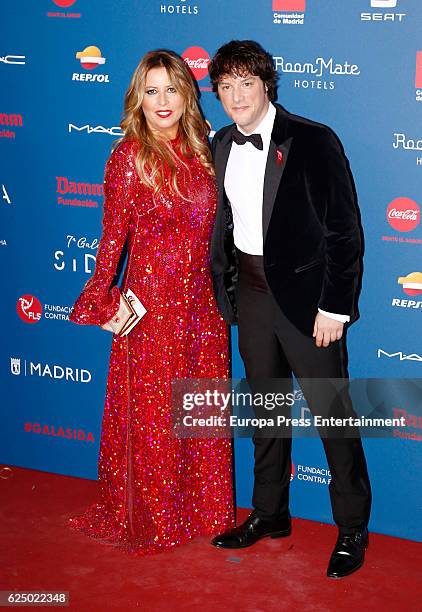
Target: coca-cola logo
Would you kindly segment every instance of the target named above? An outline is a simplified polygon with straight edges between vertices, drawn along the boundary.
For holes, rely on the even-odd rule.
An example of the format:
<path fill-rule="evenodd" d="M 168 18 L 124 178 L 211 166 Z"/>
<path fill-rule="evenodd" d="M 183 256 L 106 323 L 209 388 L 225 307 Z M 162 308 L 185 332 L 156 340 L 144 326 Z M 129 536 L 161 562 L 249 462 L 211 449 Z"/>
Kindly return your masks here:
<path fill-rule="evenodd" d="M 291 482 L 294 478 L 295 474 L 295 466 L 293 462 L 291 464 L 291 471 L 290 480 Z"/>
<path fill-rule="evenodd" d="M 19 316 L 24 322 L 32 324 L 40 321 L 42 314 L 42 306 L 39 300 L 35 297 L 29 294 L 25 294 L 18 299 L 17 304 L 17 312 Z"/>
<path fill-rule="evenodd" d="M 77 0 L 53 0 L 54 4 L 62 8 L 67 8 L 73 5 L 76 1 Z"/>
<path fill-rule="evenodd" d="M 396 230 L 402 232 L 407 232 L 411 231 L 417 227 L 420 221 L 420 209 L 417 203 L 409 198 L 403 197 L 395 198 L 388 206 L 387 211 L 387 219 L 390 225 Z"/>
<path fill-rule="evenodd" d="M 208 66 L 210 62 L 210 57 L 207 51 L 202 48 L 197 46 L 194 46 L 187 49 L 183 52 L 182 57 L 192 72 L 195 77 L 197 81 L 204 79 L 208 73 Z"/>

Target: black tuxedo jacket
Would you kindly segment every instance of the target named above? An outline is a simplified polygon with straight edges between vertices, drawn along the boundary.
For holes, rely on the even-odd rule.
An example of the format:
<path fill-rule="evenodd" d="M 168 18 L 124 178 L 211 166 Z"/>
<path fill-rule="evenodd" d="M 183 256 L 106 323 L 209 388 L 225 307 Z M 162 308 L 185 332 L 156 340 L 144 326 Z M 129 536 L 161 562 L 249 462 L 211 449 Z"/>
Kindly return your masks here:
<path fill-rule="evenodd" d="M 354 187 L 348 163 L 339 140 L 328 127 L 291 114 L 276 103 L 276 114 L 267 161 L 263 189 L 263 206 L 262 223 L 264 242 L 263 254 L 265 275 L 271 291 L 282 311 L 297 328 L 307 335 L 312 336 L 315 317 L 319 308 L 329 312 L 350 315 L 353 322 L 357 317 L 357 291 L 359 284 L 361 244 L 361 229 Z M 237 277 L 237 258 L 233 240 L 233 220 L 230 204 L 225 193 L 224 182 L 227 163 L 232 143 L 230 125 L 217 132 L 213 139 L 212 147 L 219 193 L 216 217 L 211 246 L 211 262 L 214 288 L 218 306 L 227 323 L 237 323 L 235 293 Z"/>

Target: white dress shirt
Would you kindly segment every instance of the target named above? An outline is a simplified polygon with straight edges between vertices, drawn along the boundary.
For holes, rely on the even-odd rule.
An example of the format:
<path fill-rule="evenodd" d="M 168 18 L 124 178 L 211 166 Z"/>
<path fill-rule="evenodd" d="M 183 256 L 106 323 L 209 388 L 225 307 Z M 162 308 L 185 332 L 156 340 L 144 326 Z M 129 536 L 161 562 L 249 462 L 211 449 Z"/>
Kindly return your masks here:
<path fill-rule="evenodd" d="M 276 114 L 276 108 L 270 103 L 268 110 L 264 118 L 254 132 L 261 135 L 263 143 L 263 150 L 258 150 L 252 143 L 247 142 L 243 145 L 239 145 L 233 142 L 227 164 L 224 184 L 226 193 L 231 205 L 234 225 L 234 244 L 242 252 L 253 255 L 263 255 L 263 238 L 262 219 L 263 191 L 265 171 L 273 126 Z M 246 133 L 238 126 L 239 132 Z"/>
<path fill-rule="evenodd" d="M 266 114 L 253 133 L 260 134 L 263 142 L 263 151 L 259 150 L 250 141 L 241 146 L 233 142 L 227 164 L 224 183 L 225 190 L 232 210 L 234 229 L 234 244 L 242 252 L 253 255 L 263 255 L 263 231 L 262 222 L 263 190 L 266 165 L 276 111 L 274 105 L 270 103 Z M 326 312 L 319 309 L 321 314 L 344 323 L 350 320 L 350 316 Z M 239 132 L 247 135 L 238 125 Z"/>

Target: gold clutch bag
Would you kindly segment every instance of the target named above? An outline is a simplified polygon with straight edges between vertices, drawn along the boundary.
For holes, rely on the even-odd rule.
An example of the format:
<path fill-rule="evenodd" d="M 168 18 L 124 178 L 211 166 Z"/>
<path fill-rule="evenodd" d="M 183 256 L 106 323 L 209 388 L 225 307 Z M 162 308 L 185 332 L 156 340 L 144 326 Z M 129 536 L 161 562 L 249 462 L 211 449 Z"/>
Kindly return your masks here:
<path fill-rule="evenodd" d="M 124 293 L 120 293 L 127 307 L 129 313 L 126 317 L 121 319 L 118 326 L 114 329 L 114 333 L 120 337 L 128 335 L 132 329 L 136 326 L 146 313 L 146 309 L 137 296 L 129 289 Z"/>

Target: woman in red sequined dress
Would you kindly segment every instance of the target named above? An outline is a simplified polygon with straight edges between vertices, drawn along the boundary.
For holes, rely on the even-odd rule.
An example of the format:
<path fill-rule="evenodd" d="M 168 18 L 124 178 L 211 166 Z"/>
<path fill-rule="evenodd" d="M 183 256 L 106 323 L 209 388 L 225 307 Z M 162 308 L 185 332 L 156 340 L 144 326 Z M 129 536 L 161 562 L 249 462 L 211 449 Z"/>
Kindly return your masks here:
<path fill-rule="evenodd" d="M 232 458 L 231 440 L 222 438 L 176 438 L 172 431 L 171 380 L 182 378 L 228 378 L 228 332 L 215 304 L 209 265 L 209 246 L 216 205 L 216 188 L 207 141 L 207 127 L 199 112 L 193 79 L 185 63 L 172 52 L 158 51 L 146 54 L 135 71 L 125 99 L 125 115 L 121 125 L 125 135 L 107 162 L 105 174 L 103 232 L 98 251 L 95 271 L 76 302 L 70 318 L 74 323 L 98 325 L 112 332 L 115 320 L 125 314 L 119 288 L 113 282 L 124 244 L 128 239 L 128 256 L 122 290 L 130 288 L 146 307 L 147 314 L 126 337 L 113 336 L 99 458 L 100 500 L 80 516 L 70 519 L 71 526 L 91 536 L 139 554 L 149 554 L 171 548 L 196 536 L 216 534 L 233 525 Z"/>

